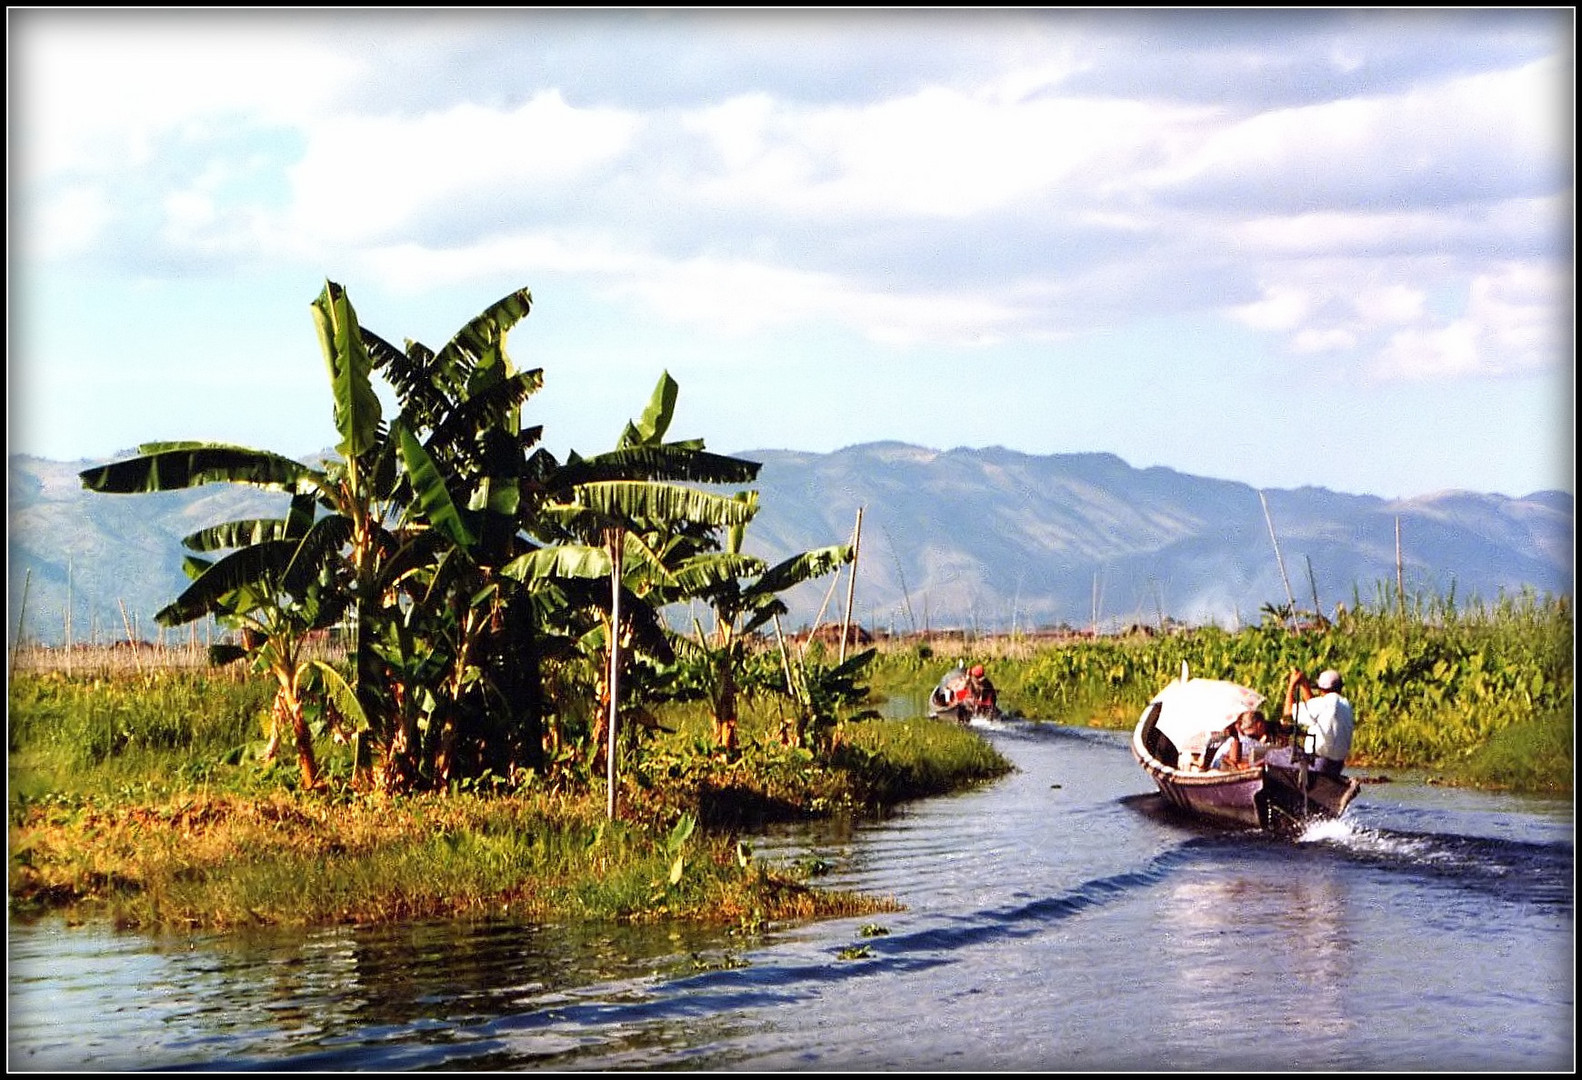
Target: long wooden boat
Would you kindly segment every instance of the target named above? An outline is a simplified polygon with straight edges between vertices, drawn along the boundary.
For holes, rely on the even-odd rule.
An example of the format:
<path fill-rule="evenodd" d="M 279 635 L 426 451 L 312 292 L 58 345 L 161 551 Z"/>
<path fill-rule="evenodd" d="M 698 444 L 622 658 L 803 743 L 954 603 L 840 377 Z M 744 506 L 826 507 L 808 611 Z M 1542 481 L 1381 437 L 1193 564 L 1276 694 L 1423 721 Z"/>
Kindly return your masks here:
<path fill-rule="evenodd" d="M 1220 823 L 1276 831 L 1298 830 L 1313 819 L 1339 818 L 1361 789 L 1358 781 L 1350 777 L 1333 778 L 1309 769 L 1306 757 L 1296 745 L 1273 746 L 1253 768 L 1206 770 L 1203 758 L 1210 736 L 1230 726 L 1243 711 L 1260 707 L 1264 697 L 1247 687 L 1226 680 L 1191 678 L 1184 663 L 1181 676 L 1165 687 L 1147 706 L 1134 729 L 1131 744 L 1133 755 L 1168 801 L 1195 816 Z"/>
<path fill-rule="evenodd" d="M 962 724 L 983 723 L 1004 719 L 1004 715 L 994 699 L 981 699 L 972 692 L 966 671 L 958 666 L 946 674 L 931 692 L 929 700 L 929 715 L 936 718 L 948 718 Z"/>

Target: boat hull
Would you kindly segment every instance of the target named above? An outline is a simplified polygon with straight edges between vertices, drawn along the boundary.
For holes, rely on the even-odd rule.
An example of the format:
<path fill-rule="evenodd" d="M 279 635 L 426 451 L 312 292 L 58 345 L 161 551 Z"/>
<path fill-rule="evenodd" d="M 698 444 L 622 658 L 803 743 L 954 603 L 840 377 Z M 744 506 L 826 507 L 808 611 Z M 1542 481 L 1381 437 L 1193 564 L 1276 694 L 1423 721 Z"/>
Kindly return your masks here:
<path fill-rule="evenodd" d="M 963 725 L 996 721 L 1004 717 L 992 695 L 981 697 L 975 694 L 966 672 L 958 667 L 946 675 L 932 691 L 929 698 L 929 713 L 930 717 L 953 720 Z"/>
<path fill-rule="evenodd" d="M 929 713 L 931 717 L 951 720 L 964 725 L 976 722 L 987 722 L 1001 719 L 1003 715 L 997 706 L 971 698 L 952 699 L 942 688 L 937 688 L 930 696 Z"/>

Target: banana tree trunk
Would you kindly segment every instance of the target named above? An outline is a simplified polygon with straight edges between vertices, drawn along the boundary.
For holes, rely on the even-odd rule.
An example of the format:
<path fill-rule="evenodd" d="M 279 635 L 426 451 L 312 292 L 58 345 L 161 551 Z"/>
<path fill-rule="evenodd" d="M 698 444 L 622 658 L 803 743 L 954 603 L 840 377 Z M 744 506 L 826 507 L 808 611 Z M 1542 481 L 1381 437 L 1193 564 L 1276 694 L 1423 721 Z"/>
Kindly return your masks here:
<path fill-rule="evenodd" d="M 274 705 L 277 729 L 288 724 L 292 732 L 299 762 L 304 790 L 311 790 L 318 785 L 317 765 L 312 743 L 312 735 L 305 718 L 303 704 L 293 679 L 282 674 Z"/>
<path fill-rule="evenodd" d="M 737 690 L 733 667 L 732 646 L 728 644 L 721 651 L 718 662 L 717 687 L 714 709 L 714 738 L 717 746 L 729 752 L 737 750 Z"/>

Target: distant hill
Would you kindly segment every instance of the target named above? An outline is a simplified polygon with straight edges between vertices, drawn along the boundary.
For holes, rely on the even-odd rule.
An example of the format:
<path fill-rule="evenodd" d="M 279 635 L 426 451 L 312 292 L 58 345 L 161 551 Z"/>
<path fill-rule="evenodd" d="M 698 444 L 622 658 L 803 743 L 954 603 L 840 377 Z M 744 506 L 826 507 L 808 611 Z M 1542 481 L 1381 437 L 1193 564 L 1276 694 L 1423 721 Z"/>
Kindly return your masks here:
<path fill-rule="evenodd" d="M 851 539 L 858 508 L 864 508 L 855 604 L 858 621 L 877 630 L 964 628 L 986 632 L 1059 625 L 1115 627 L 1167 617 L 1194 624 L 1256 622 L 1264 605 L 1286 603 L 1286 587 L 1257 488 L 1159 468 L 1137 469 L 1110 454 L 1027 455 L 1000 448 L 939 450 L 882 441 L 822 454 L 777 450 L 742 451 L 737 455 L 762 462 L 760 512 L 747 531 L 747 550 L 769 559 Z M 1380 589 L 1395 590 L 1397 521 L 1407 593 L 1486 600 L 1523 591 L 1573 595 L 1573 495 L 1551 490 L 1516 498 L 1455 490 L 1395 501 L 1306 487 L 1263 491 L 1291 591 L 1301 607 L 1378 602 Z M 218 485 L 181 493 L 115 497 L 82 490 L 76 473 L 101 461 L 63 463 L 13 455 L 9 462 L 8 640 L 23 626 L 32 641 L 63 641 L 69 593 L 74 641 L 158 635 L 151 615 L 185 588 L 180 537 L 208 524 L 280 510 L 283 496 Z M 827 578 L 796 590 L 788 630 L 811 622 L 828 596 L 825 619 L 840 617 L 847 588 Z"/>
<path fill-rule="evenodd" d="M 1136 469 L 1110 454 L 1026 455 L 1001 448 L 936 450 L 898 443 L 870 443 L 822 455 L 763 449 L 738 455 L 763 462 L 759 480 L 762 510 L 748 530 L 749 548 L 771 557 L 851 537 L 858 505 L 864 506 L 857 611 L 865 625 L 902 630 L 964 627 L 998 631 L 1041 625 L 1105 625 L 1157 622 L 1161 615 L 1192 623 L 1256 621 L 1263 605 L 1287 602 L 1281 560 L 1299 606 L 1332 611 L 1337 602 L 1376 602 L 1380 586 L 1396 587 L 1396 522 L 1399 518 L 1405 588 L 1464 600 L 1522 591 L 1572 594 L 1573 496 L 1545 491 L 1518 499 L 1456 491 L 1394 501 L 1311 488 L 1266 490 L 1268 519 L 1257 489 L 1244 484 L 1192 476 L 1166 468 Z M 1281 558 L 1277 559 L 1268 521 L 1272 520 Z"/>

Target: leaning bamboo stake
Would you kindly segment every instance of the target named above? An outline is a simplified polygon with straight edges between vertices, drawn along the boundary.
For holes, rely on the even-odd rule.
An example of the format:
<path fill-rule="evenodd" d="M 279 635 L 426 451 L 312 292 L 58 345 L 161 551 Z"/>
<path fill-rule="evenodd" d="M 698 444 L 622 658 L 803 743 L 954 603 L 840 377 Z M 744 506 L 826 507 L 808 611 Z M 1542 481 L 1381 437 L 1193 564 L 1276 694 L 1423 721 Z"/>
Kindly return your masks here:
<path fill-rule="evenodd" d="M 141 675 L 141 664 L 138 655 L 138 643 L 134 636 L 131 622 L 124 603 L 124 599 L 117 598 L 126 631 L 128 644 L 133 658 L 134 669 Z"/>
<path fill-rule="evenodd" d="M 850 628 L 853 611 L 854 593 L 859 551 L 863 508 L 859 506 L 856 517 L 852 548 L 852 558 L 848 581 L 848 589 L 845 614 L 839 651 L 839 662 L 843 663 L 846 657 L 847 642 L 850 632 Z"/>
<path fill-rule="evenodd" d="M 14 677 L 18 653 L 20 649 L 24 632 L 26 608 L 31 577 L 31 569 L 28 569 L 25 576 L 19 614 L 19 623 L 16 638 L 11 655 L 9 670 L 10 676 Z"/>
<path fill-rule="evenodd" d="M 816 635 L 821 624 L 824 614 L 839 582 L 841 576 L 837 573 L 831 579 L 829 587 L 814 620 L 809 635 L 803 642 L 799 650 L 799 659 L 804 656 L 809 645 Z"/>
<path fill-rule="evenodd" d="M 790 665 L 790 661 L 780 621 L 779 614 L 774 614 L 773 620 L 783 671 L 785 676 L 787 693 L 794 698 L 796 695 L 795 686 Z"/>
<path fill-rule="evenodd" d="M 1275 552 L 1279 569 L 1288 599 L 1289 610 L 1294 625 L 1296 618 L 1296 613 L 1294 596 L 1279 547 L 1278 542 L 1272 520 L 1264 493 L 1260 490 L 1259 495 Z"/>
<path fill-rule="evenodd" d="M 1323 617 L 1316 581 L 1310 557 L 1305 556 L 1310 587 L 1312 594 L 1315 614 L 1322 623 Z"/>

